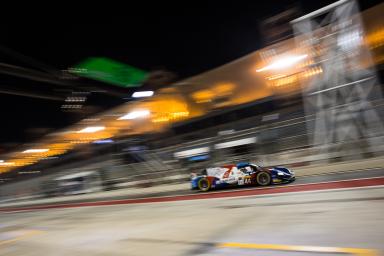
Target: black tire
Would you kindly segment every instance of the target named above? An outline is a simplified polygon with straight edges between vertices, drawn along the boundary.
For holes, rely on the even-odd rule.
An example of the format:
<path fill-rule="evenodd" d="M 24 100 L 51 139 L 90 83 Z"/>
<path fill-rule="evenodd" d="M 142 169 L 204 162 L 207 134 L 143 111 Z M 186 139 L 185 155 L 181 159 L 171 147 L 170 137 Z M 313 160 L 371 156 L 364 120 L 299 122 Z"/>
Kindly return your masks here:
<path fill-rule="evenodd" d="M 206 178 L 205 177 L 201 178 L 198 182 L 198 186 L 199 190 L 205 192 L 209 190 L 211 186 L 210 181 Z"/>
<path fill-rule="evenodd" d="M 259 186 L 265 186 L 270 185 L 272 180 L 271 176 L 268 172 L 262 171 L 260 172 L 256 175 L 256 181 Z"/>

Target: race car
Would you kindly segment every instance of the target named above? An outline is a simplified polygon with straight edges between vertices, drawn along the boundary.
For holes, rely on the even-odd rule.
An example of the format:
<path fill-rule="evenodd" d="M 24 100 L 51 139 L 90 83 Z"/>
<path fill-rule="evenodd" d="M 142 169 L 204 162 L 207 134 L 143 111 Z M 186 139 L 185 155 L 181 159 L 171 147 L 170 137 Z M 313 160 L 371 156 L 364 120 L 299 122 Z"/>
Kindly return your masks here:
<path fill-rule="evenodd" d="M 269 168 L 261 167 L 255 164 L 249 163 L 239 163 L 236 165 L 229 165 L 204 169 L 200 175 L 193 173 L 191 175 L 191 188 L 200 190 L 201 191 L 207 191 L 211 189 L 225 188 L 226 187 L 235 186 L 254 185 L 265 186 L 273 184 L 288 183 L 295 180 L 295 176 L 294 172 L 284 167 L 275 167 Z"/>

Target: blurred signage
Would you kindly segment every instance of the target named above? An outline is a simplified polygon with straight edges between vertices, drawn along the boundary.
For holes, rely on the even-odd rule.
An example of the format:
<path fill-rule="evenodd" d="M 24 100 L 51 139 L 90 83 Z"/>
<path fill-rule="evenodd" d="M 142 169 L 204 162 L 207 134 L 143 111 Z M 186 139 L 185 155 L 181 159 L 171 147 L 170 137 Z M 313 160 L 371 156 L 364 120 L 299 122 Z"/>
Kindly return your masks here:
<path fill-rule="evenodd" d="M 233 129 L 229 130 L 227 130 L 219 131 L 218 134 L 220 136 L 229 135 L 234 133 L 236 131 Z"/>
<path fill-rule="evenodd" d="M 279 113 L 273 113 L 275 114 L 266 115 L 262 117 L 262 122 L 272 121 L 275 120 L 279 119 Z"/>
<path fill-rule="evenodd" d="M 257 142 L 257 138 L 256 137 L 252 137 L 250 138 L 246 138 L 233 141 L 223 142 L 224 143 L 215 144 L 215 149 L 221 149 L 233 147 L 249 144 L 255 143 Z"/>
<path fill-rule="evenodd" d="M 174 156 L 177 158 L 182 158 L 195 156 L 207 153 L 211 150 L 210 149 L 209 147 L 203 147 L 199 148 L 195 148 L 187 150 L 174 153 Z"/>
<path fill-rule="evenodd" d="M 198 156 L 194 156 L 189 158 L 188 160 L 192 162 L 204 161 L 209 159 L 209 155 L 202 155 Z"/>
<path fill-rule="evenodd" d="M 143 151 L 148 149 L 148 147 L 139 145 L 137 146 L 131 146 L 127 148 L 123 149 L 123 151 L 136 152 Z"/>
<path fill-rule="evenodd" d="M 148 77 L 148 73 L 144 71 L 117 61 L 106 58 L 89 58 L 69 70 L 70 72 L 81 76 L 100 81 L 112 84 L 117 86 L 124 87 L 137 87 L 141 86 L 142 82 Z"/>
<path fill-rule="evenodd" d="M 92 142 L 95 144 L 107 144 L 115 142 L 111 139 L 105 139 L 103 140 L 98 140 Z"/>

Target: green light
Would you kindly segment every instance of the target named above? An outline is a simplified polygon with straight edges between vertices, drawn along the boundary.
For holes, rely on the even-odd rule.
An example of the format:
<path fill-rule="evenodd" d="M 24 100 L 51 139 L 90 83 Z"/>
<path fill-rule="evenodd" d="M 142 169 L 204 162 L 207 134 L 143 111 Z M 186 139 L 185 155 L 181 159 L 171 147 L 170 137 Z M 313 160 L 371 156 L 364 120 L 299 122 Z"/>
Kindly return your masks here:
<path fill-rule="evenodd" d="M 89 58 L 82 62 L 73 68 L 72 67 L 71 72 L 81 76 L 96 80 L 101 81 L 122 87 L 139 87 L 143 81 L 147 78 L 148 73 L 139 69 L 107 58 Z"/>

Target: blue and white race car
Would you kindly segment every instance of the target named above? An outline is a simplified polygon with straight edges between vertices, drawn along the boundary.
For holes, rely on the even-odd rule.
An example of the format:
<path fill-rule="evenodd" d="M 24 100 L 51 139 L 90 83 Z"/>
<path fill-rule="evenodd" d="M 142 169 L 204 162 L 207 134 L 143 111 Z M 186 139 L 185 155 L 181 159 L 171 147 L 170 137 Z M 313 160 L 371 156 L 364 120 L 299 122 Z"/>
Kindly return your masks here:
<path fill-rule="evenodd" d="M 213 189 L 235 186 L 254 185 L 265 186 L 273 184 L 286 183 L 291 182 L 295 180 L 295 176 L 294 172 L 284 167 L 273 167 L 269 168 L 261 167 L 255 164 L 249 163 L 240 163 L 236 165 L 229 165 L 204 169 L 200 175 L 192 172 L 191 183 L 191 188 L 203 191 L 207 191 Z"/>

